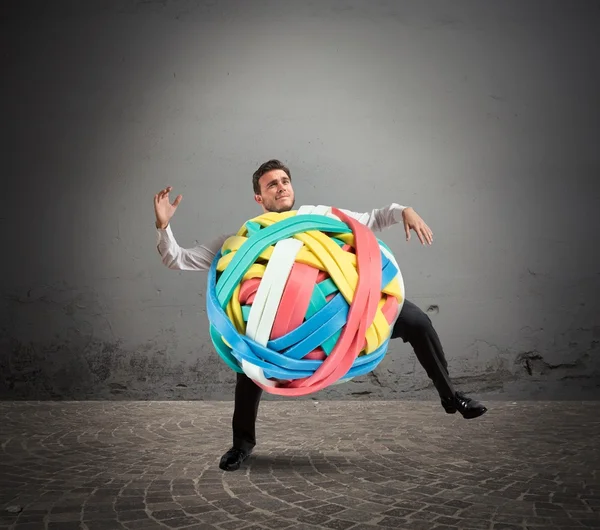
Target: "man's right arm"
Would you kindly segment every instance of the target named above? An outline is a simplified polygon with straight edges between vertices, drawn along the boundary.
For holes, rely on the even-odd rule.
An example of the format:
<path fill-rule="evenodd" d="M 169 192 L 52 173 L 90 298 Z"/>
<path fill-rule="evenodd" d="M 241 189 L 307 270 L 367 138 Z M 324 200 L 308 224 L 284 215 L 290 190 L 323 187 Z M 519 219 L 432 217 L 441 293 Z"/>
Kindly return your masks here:
<path fill-rule="evenodd" d="M 224 242 L 231 235 L 220 235 L 207 244 L 197 245 L 191 248 L 181 248 L 174 237 L 170 223 L 164 228 L 156 227 L 157 241 L 157 249 L 163 264 L 170 269 L 175 270 L 200 271 L 208 271 L 214 258 L 221 248 Z"/>

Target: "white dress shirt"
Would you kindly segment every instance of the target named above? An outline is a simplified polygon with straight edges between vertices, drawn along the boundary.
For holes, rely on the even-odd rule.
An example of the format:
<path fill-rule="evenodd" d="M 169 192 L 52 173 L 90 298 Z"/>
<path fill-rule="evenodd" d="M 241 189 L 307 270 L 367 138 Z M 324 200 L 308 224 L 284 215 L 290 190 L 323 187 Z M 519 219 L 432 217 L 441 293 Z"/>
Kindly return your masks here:
<path fill-rule="evenodd" d="M 226 239 L 235 234 L 220 235 L 207 244 L 197 245 L 191 248 L 181 248 L 175 239 L 170 224 L 164 229 L 157 228 L 157 249 L 165 266 L 174 270 L 201 271 L 208 271 L 214 258 L 221 248 Z M 339 208 L 344 213 L 365 225 L 375 232 L 382 230 L 400 222 L 402 218 L 402 213 L 406 206 L 393 203 L 385 207 L 378 209 L 374 209 L 369 213 L 359 213 Z"/>

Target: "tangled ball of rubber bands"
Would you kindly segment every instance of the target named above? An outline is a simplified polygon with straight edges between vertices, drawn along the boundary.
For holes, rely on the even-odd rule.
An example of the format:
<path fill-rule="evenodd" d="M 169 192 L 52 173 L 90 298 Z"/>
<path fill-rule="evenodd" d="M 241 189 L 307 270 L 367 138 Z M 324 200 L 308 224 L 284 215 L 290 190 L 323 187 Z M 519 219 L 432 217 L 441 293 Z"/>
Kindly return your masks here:
<path fill-rule="evenodd" d="M 235 235 L 227 239 L 213 261 L 208 277 L 207 306 L 211 339 L 218 353 L 227 365 L 237 372 L 244 373 L 268 393 L 289 396 L 307 395 L 372 371 L 382 360 L 387 350 L 392 329 L 404 301 L 404 285 L 400 269 L 389 248 L 367 227 L 338 209 L 322 206 L 303 206 L 296 211 L 263 214 L 246 222 Z"/>

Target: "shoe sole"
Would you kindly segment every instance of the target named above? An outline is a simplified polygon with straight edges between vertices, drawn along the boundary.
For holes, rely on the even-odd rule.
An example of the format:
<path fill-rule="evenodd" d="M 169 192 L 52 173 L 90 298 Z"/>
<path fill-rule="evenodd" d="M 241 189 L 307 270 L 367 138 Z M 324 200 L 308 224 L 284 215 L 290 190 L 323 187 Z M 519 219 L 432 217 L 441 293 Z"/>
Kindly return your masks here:
<path fill-rule="evenodd" d="M 233 466 L 229 466 L 221 465 L 220 463 L 219 468 L 222 470 L 229 472 L 238 470 L 241 466 L 242 465 Z"/>
<path fill-rule="evenodd" d="M 475 411 L 470 414 L 465 414 L 462 416 L 466 419 L 473 419 L 481 416 L 487 412 L 487 408 L 482 409 L 484 410 L 479 411 Z"/>
<path fill-rule="evenodd" d="M 222 470 L 227 471 L 235 471 L 239 469 L 244 462 L 248 459 L 250 455 L 247 455 L 242 461 L 236 464 L 227 465 L 226 463 L 220 462 L 218 467 Z"/>
<path fill-rule="evenodd" d="M 479 417 L 487 412 L 487 408 L 485 408 L 481 411 L 474 411 L 470 413 L 463 414 L 464 419 L 473 419 Z M 455 414 L 457 411 L 457 409 L 445 409 L 446 413 L 449 414 Z"/>

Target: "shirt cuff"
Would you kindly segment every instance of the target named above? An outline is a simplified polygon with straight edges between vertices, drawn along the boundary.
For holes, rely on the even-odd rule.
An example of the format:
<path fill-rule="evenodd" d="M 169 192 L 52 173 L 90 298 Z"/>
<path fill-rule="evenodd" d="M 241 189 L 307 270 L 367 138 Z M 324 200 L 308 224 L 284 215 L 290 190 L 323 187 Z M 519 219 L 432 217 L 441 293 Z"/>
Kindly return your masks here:
<path fill-rule="evenodd" d="M 157 228 L 156 229 L 156 244 L 158 245 L 162 242 L 164 242 L 169 241 L 173 239 L 173 234 L 172 232 L 170 222 L 165 229 Z"/>
<path fill-rule="evenodd" d="M 393 202 L 392 206 L 393 216 L 395 220 L 395 221 L 399 223 L 403 221 L 402 214 L 402 213 L 408 206 L 401 205 Z"/>

